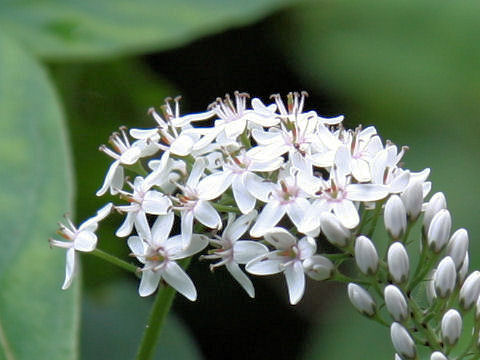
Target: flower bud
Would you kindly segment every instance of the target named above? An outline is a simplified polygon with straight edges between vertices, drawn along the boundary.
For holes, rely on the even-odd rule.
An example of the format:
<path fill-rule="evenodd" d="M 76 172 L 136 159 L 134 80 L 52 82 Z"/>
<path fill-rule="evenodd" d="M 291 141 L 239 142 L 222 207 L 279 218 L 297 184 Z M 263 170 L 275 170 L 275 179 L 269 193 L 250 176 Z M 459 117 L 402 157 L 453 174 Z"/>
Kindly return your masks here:
<path fill-rule="evenodd" d="M 351 236 L 350 230 L 344 227 L 340 222 L 336 216 L 330 212 L 321 212 L 320 217 L 321 229 L 329 242 L 336 246 L 343 247 L 347 245 L 347 243 Z"/>
<path fill-rule="evenodd" d="M 401 198 L 405 206 L 406 213 L 411 221 L 416 220 L 420 213 L 422 209 L 423 201 L 423 182 L 419 181 L 414 181 L 413 183 L 408 185 L 404 192 L 401 194 Z"/>
<path fill-rule="evenodd" d="M 378 268 L 378 255 L 375 247 L 371 240 L 364 236 L 358 236 L 355 242 L 355 260 L 360 271 L 366 275 L 375 274 Z"/>
<path fill-rule="evenodd" d="M 475 308 L 475 318 L 477 322 L 480 321 L 480 296 L 479 296 L 476 301 Z"/>
<path fill-rule="evenodd" d="M 321 255 L 314 255 L 309 257 L 303 261 L 303 267 L 306 274 L 311 278 L 318 281 L 325 280 L 331 277 L 334 269 L 334 264 L 327 258 Z"/>
<path fill-rule="evenodd" d="M 447 249 L 447 253 L 453 260 L 455 264 L 457 270 L 459 270 L 462 264 L 466 254 L 468 250 L 468 246 L 469 242 L 467 230 L 461 228 L 456 231 L 451 237 L 448 244 Z"/>
<path fill-rule="evenodd" d="M 397 286 L 393 285 L 387 285 L 384 290 L 384 295 L 386 306 L 388 311 L 395 321 L 400 322 L 405 321 L 408 317 L 408 306 L 405 297 L 402 292 Z"/>
<path fill-rule="evenodd" d="M 476 301 L 480 294 L 480 271 L 474 271 L 466 278 L 460 290 L 459 297 L 459 302 L 464 310 L 469 310 L 473 305 Z"/>
<path fill-rule="evenodd" d="M 388 269 L 391 276 L 394 282 L 401 284 L 407 281 L 409 272 L 409 260 L 407 252 L 405 248 L 402 243 L 398 242 L 394 242 L 388 249 L 387 259 Z"/>
<path fill-rule="evenodd" d="M 461 267 L 458 273 L 459 284 L 462 284 L 465 279 L 467 274 L 468 274 L 469 262 L 469 255 L 467 251 Z"/>
<path fill-rule="evenodd" d="M 405 233 L 407 225 L 407 215 L 405 207 L 402 201 L 398 195 L 392 195 L 388 200 L 385 205 L 384 214 L 384 220 L 385 226 L 390 236 L 395 240 L 397 240 L 402 237 Z"/>
<path fill-rule="evenodd" d="M 360 286 L 354 283 L 349 283 L 347 289 L 349 298 L 353 306 L 361 313 L 365 315 L 370 317 L 374 315 L 376 311 L 376 304 L 373 298 L 369 293 L 369 292 L 364 289 Z"/>
<path fill-rule="evenodd" d="M 423 225 L 424 233 L 427 234 L 431 222 L 435 214 L 439 211 L 447 208 L 446 200 L 444 194 L 441 192 L 437 192 L 432 196 L 430 200 L 427 204 L 424 212 Z"/>
<path fill-rule="evenodd" d="M 456 344 L 461 334 L 462 328 L 462 318 L 459 312 L 454 309 L 449 309 L 444 315 L 441 322 L 441 329 L 443 341 L 448 345 L 452 346 Z"/>
<path fill-rule="evenodd" d="M 391 331 L 391 339 L 394 347 L 397 353 L 402 357 L 406 359 L 415 359 L 416 355 L 416 349 L 415 344 L 412 338 L 406 329 L 402 325 L 397 322 L 393 322 L 390 329 Z"/>
<path fill-rule="evenodd" d="M 439 351 L 436 351 L 431 354 L 430 360 L 448 360 L 448 359 L 444 354 Z"/>
<path fill-rule="evenodd" d="M 441 298 L 447 298 L 453 291 L 455 287 L 457 274 L 456 271 L 455 264 L 451 257 L 447 256 L 442 259 L 439 264 L 435 272 L 434 278 L 433 278 L 435 290 L 436 295 Z"/>
<path fill-rule="evenodd" d="M 427 239 L 430 249 L 436 253 L 440 252 L 444 247 L 447 243 L 450 235 L 451 225 L 451 217 L 449 211 L 445 209 L 442 209 L 434 216 L 431 222 L 428 230 Z"/>
<path fill-rule="evenodd" d="M 404 360 L 399 356 L 401 355 L 399 355 L 396 353 L 395 352 L 394 359 L 395 360 Z"/>
<path fill-rule="evenodd" d="M 429 304 L 433 304 L 433 302 L 437 297 L 435 290 L 434 279 L 436 271 L 436 269 L 433 269 L 431 272 L 430 276 L 427 278 L 426 289 L 426 296 Z"/>

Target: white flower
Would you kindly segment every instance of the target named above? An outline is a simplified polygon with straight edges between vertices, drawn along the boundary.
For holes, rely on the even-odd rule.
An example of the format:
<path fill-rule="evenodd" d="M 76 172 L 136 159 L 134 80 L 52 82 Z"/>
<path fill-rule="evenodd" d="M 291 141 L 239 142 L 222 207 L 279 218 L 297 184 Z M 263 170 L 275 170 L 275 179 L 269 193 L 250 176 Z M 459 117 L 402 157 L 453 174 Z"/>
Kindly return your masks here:
<path fill-rule="evenodd" d="M 238 207 L 243 214 L 247 214 L 251 212 L 255 206 L 256 200 L 255 195 L 261 187 L 262 178 L 253 172 L 271 172 L 277 170 L 283 163 L 283 159 L 280 157 L 266 161 L 260 161 L 250 158 L 246 152 L 242 151 L 237 155 L 229 154 L 230 158 L 225 161 L 223 165 L 223 170 L 212 174 L 201 180 L 198 188 L 205 189 L 205 195 L 210 198 L 215 198 L 219 196 L 227 190 L 231 186 L 235 201 Z"/>
<path fill-rule="evenodd" d="M 205 259 L 221 259 L 216 263 L 209 266 L 211 270 L 217 267 L 224 265 L 237 282 L 242 286 L 249 296 L 253 298 L 255 294 L 254 288 L 251 281 L 240 268 L 238 264 L 246 264 L 251 260 L 268 252 L 268 248 L 259 242 L 239 239 L 247 230 L 250 226 L 252 221 L 257 215 L 257 211 L 252 211 L 251 213 L 241 216 L 234 221 L 234 214 L 229 213 L 228 223 L 223 232 L 221 237 L 217 237 L 217 239 L 210 239 L 210 243 L 217 248 L 213 250 L 209 251 L 209 255 L 205 255 L 200 258 Z"/>
<path fill-rule="evenodd" d="M 153 155 L 157 151 L 157 147 L 146 141 L 142 140 L 137 141 L 132 144 L 129 141 L 124 128 L 120 127 L 120 133 L 113 133 L 109 140 L 115 152 L 103 145 L 99 149 L 116 160 L 110 165 L 109 170 L 108 170 L 102 187 L 97 191 L 96 196 L 102 196 L 108 189 L 112 195 L 116 195 L 123 186 L 124 182 L 124 170 L 122 165 L 133 165 L 142 157 Z"/>
<path fill-rule="evenodd" d="M 190 243 L 193 231 L 193 221 L 196 219 L 205 226 L 216 229 L 221 229 L 222 225 L 221 219 L 218 213 L 209 201 L 218 196 L 218 194 L 212 194 L 207 184 L 200 188 L 200 180 L 204 172 L 206 165 L 204 158 L 200 158 L 195 161 L 189 177 L 184 185 L 176 185 L 181 189 L 183 194 L 180 194 L 174 199 L 177 203 L 173 209 L 181 211 L 181 232 L 184 248 L 188 247 Z"/>
<path fill-rule="evenodd" d="M 299 302 L 303 296 L 305 289 L 305 272 L 310 270 L 310 266 L 304 267 L 303 263 L 314 256 L 316 249 L 316 244 L 314 239 L 310 237 L 305 237 L 300 239 L 297 244 L 297 239 L 286 230 L 282 228 L 275 228 L 264 235 L 266 241 L 275 246 L 276 250 L 260 256 L 247 263 L 246 268 L 247 272 L 257 275 L 269 275 L 283 272 L 287 282 L 290 302 L 293 305 Z"/>
<path fill-rule="evenodd" d="M 162 279 L 176 290 L 187 298 L 192 301 L 196 300 L 197 294 L 194 284 L 189 277 L 184 271 L 176 262 L 176 260 L 187 258 L 203 250 L 208 244 L 208 239 L 204 236 L 196 234 L 192 236 L 192 240 L 188 248 L 184 248 L 181 235 L 170 237 L 169 236 L 174 220 L 174 214 L 170 213 L 166 215 L 159 215 L 153 226 L 151 231 L 147 232 L 145 236 L 130 236 L 128 240 L 128 245 L 139 261 L 143 264 L 141 281 L 139 287 L 139 292 L 140 296 L 147 296 L 153 293 L 157 288 L 160 280 Z"/>
<path fill-rule="evenodd" d="M 307 211 L 310 207 L 310 203 L 307 199 L 307 194 L 301 190 L 297 183 L 297 175 L 289 175 L 287 170 L 280 173 L 279 178 L 276 184 L 272 184 L 269 194 L 263 194 L 263 196 L 268 195 L 268 199 L 262 198 L 259 199 L 266 202 L 256 222 L 250 231 L 250 235 L 254 237 L 260 237 L 277 225 L 277 224 L 286 213 L 295 226 L 299 226 Z"/>
<path fill-rule="evenodd" d="M 152 171 L 145 179 L 141 177 L 136 177 L 133 184 L 129 183 L 133 190 L 133 194 L 123 191 L 119 192 L 131 204 L 114 207 L 119 211 L 128 213 L 125 220 L 116 232 L 117 237 L 126 237 L 132 232 L 134 224 L 137 233 L 145 234 L 149 231 L 149 227 L 146 214 L 163 215 L 169 211 L 172 205 L 171 201 L 167 196 L 160 192 L 155 190 L 151 190 L 158 173 Z"/>
<path fill-rule="evenodd" d="M 88 219 L 77 228 L 73 224 L 70 219 L 66 217 L 67 225 L 60 224 L 60 228 L 58 233 L 68 241 L 61 241 L 53 239 L 49 239 L 51 246 L 54 246 L 67 249 L 66 256 L 66 270 L 65 279 L 61 289 L 66 289 L 71 285 L 76 269 L 76 255 L 75 251 L 88 252 L 95 250 L 97 242 L 97 237 L 95 233 L 98 226 L 98 222 L 108 216 L 111 211 L 113 205 L 110 203 L 101 208 L 94 217 Z"/>

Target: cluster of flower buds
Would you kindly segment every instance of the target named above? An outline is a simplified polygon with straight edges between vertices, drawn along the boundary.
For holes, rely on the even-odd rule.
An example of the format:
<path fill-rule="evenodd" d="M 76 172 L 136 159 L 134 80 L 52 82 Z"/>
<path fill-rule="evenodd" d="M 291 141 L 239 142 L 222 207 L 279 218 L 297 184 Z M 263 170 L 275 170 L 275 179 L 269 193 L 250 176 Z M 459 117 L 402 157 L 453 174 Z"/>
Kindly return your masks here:
<path fill-rule="evenodd" d="M 64 289 L 70 285 L 74 272 L 76 251 L 94 251 L 97 243 L 95 228 L 113 209 L 126 215 L 115 236 L 126 239 L 133 256 L 142 264 L 139 294 L 145 297 L 155 292 L 162 280 L 190 300 L 197 299 L 196 287 L 177 261 L 199 254 L 201 259 L 216 261 L 209 266 L 212 270 L 224 265 L 249 296 L 255 297 L 253 282 L 247 274 L 263 276 L 284 273 L 291 305 L 298 303 L 304 295 L 307 277 L 316 280 L 330 279 L 348 282 L 348 296 L 355 307 L 363 314 L 390 327 L 393 345 L 398 359 L 416 359 L 418 344 L 433 349 L 432 359 L 446 359 L 457 342 L 462 328 L 462 313 L 476 305 L 479 319 L 480 271 L 468 275 L 468 233 L 462 228 L 450 236 L 451 219 L 443 193 L 437 193 L 424 202 L 432 186 L 428 179 L 429 169 L 414 173 L 403 168 L 400 162 L 407 148 L 383 142 L 373 126 L 347 130 L 342 126 L 343 116 L 325 118 L 312 111 L 304 111 L 305 93 L 289 93 L 285 104 L 279 95 L 272 95 L 273 103 L 265 104 L 259 99 L 237 91 L 233 98 L 218 99 L 203 113 L 180 115 L 179 98 L 166 100 L 160 112 L 149 110 L 157 125 L 150 129 L 121 129 L 110 137 L 111 149 L 104 145 L 100 149 L 114 159 L 96 195 L 116 194 L 123 203 L 107 205 L 77 229 L 70 223 L 70 229 L 62 227 L 61 233 L 68 241 L 51 240 L 51 245 L 67 248 L 67 263 Z M 391 240 L 385 255 L 378 253 L 374 232 L 377 220 L 382 217 Z M 353 259 L 359 270 L 358 277 L 350 278 L 342 273 L 343 262 Z M 410 231 L 423 218 L 422 243 L 412 242 Z M 415 299 L 425 294 L 425 287 L 429 301 L 426 305 Z M 338 251 L 324 251 L 326 242 L 331 243 Z M 408 255 L 418 251 L 418 244 L 421 248 L 419 260 Z M 385 320 L 383 312 L 390 314 L 392 321 Z M 178 233 L 171 235 L 173 227 L 179 229 Z"/>

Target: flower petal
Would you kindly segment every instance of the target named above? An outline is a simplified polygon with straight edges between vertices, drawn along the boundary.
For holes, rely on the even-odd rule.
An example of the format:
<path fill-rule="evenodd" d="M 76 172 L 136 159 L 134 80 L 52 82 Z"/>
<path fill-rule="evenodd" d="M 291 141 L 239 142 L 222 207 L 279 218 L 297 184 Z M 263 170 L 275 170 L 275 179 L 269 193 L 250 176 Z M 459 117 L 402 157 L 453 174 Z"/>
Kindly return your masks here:
<path fill-rule="evenodd" d="M 281 205 L 276 201 L 271 202 L 266 204 L 262 211 L 258 217 L 256 222 L 249 232 L 252 237 L 260 237 L 264 235 L 268 231 L 272 230 L 273 226 L 274 228 L 284 215 L 286 211 L 285 206 Z"/>
<path fill-rule="evenodd" d="M 254 298 L 255 294 L 255 293 L 252 281 L 250 280 L 246 274 L 242 271 L 237 263 L 230 261 L 232 262 L 227 262 L 225 266 L 230 273 L 235 279 L 243 288 L 251 298 Z"/>
<path fill-rule="evenodd" d="M 154 190 L 151 190 L 146 193 L 143 200 L 142 205 L 143 210 L 148 214 L 159 215 L 165 215 L 168 211 L 172 204 L 170 199 L 162 193 Z"/>
<path fill-rule="evenodd" d="M 136 236 L 130 236 L 127 241 L 127 243 L 129 247 L 134 255 L 144 255 L 145 253 L 145 243 L 140 237 Z M 144 258 L 142 257 L 137 257 L 137 258 L 141 263 L 145 263 Z"/>
<path fill-rule="evenodd" d="M 243 214 L 247 214 L 255 208 L 256 198 L 252 195 L 250 193 L 244 183 L 244 176 L 233 176 L 232 189 L 235 201 L 238 207 Z"/>
<path fill-rule="evenodd" d="M 93 251 L 96 247 L 97 241 L 97 237 L 93 232 L 89 231 L 80 231 L 75 238 L 74 242 L 74 246 L 75 250 L 81 251 L 84 252 L 89 252 Z"/>
<path fill-rule="evenodd" d="M 303 270 L 303 266 L 301 261 L 295 261 L 291 266 L 287 266 L 284 272 L 285 277 L 287 282 L 288 289 L 290 302 L 293 305 L 297 304 L 300 301 L 304 294 L 305 288 L 305 275 Z"/>
<path fill-rule="evenodd" d="M 120 227 L 115 233 L 117 237 L 124 237 L 128 236 L 132 232 L 135 219 L 135 213 L 133 212 L 128 212 L 124 221 Z"/>
<path fill-rule="evenodd" d="M 118 160 L 112 163 L 109 168 L 105 177 L 104 183 L 100 189 L 96 192 L 96 196 L 100 196 L 104 195 L 109 188 L 112 195 L 114 195 L 119 192 L 115 189 L 119 189 L 123 188 L 124 174 L 123 168 Z"/>
<path fill-rule="evenodd" d="M 342 201 L 333 203 L 333 210 L 338 219 L 344 227 L 348 229 L 352 229 L 359 224 L 359 217 L 358 212 L 355 206 L 351 201 L 345 199 Z"/>
<path fill-rule="evenodd" d="M 228 188 L 232 182 L 233 177 L 230 172 L 221 171 L 210 175 L 202 179 L 199 183 L 197 188 L 197 192 L 199 197 L 204 200 L 211 200 L 216 198 L 223 194 Z"/>
<path fill-rule="evenodd" d="M 257 211 L 253 211 L 248 214 L 240 216 L 234 221 L 229 223 L 225 229 L 222 236 L 233 242 L 237 240 L 246 232 L 257 215 Z"/>
<path fill-rule="evenodd" d="M 389 188 L 383 185 L 373 184 L 349 184 L 345 186 L 346 196 L 349 200 L 356 201 L 365 201 L 363 202 L 376 201 L 385 198 L 389 193 Z"/>
<path fill-rule="evenodd" d="M 221 219 L 218 213 L 212 205 L 208 201 L 198 200 L 193 210 L 194 215 L 197 220 L 204 225 L 210 228 L 221 229 L 222 225 Z"/>
<path fill-rule="evenodd" d="M 191 242 L 193 230 L 193 220 L 194 216 L 192 211 L 183 211 L 181 214 L 181 233 L 183 245 L 183 248 L 187 248 Z"/>
<path fill-rule="evenodd" d="M 268 253 L 268 248 L 264 244 L 254 241 L 242 240 L 236 242 L 233 247 L 233 257 L 235 262 L 241 264 L 245 264 L 257 257 Z"/>
<path fill-rule="evenodd" d="M 174 214 L 175 213 L 171 212 L 165 215 L 159 215 L 155 221 L 152 227 L 151 231 L 152 237 L 152 241 L 155 247 L 162 246 L 167 239 L 171 231 L 174 221 Z"/>
<path fill-rule="evenodd" d="M 280 250 L 289 250 L 292 246 L 296 244 L 297 240 L 290 232 L 283 228 L 279 227 L 275 227 L 269 231 L 264 234 L 265 240 Z"/>
<path fill-rule="evenodd" d="M 71 284 L 76 271 L 75 262 L 76 254 L 74 249 L 72 248 L 71 248 L 67 250 L 66 255 L 65 279 L 63 284 L 61 289 L 65 290 L 70 287 Z"/>
<path fill-rule="evenodd" d="M 190 245 L 186 248 L 183 247 L 183 240 L 181 234 L 168 239 L 165 246 L 167 250 L 169 255 L 169 259 L 175 260 L 180 259 L 186 258 L 198 253 L 207 247 L 209 243 L 208 237 L 198 234 L 193 234 L 190 243 Z"/>
<path fill-rule="evenodd" d="M 270 253 L 263 255 L 253 259 L 247 263 L 245 268 L 247 272 L 256 275 L 270 275 L 279 273 L 284 270 L 282 265 L 290 259 L 279 255 L 280 251 L 275 251 Z"/>
<path fill-rule="evenodd" d="M 142 275 L 139 287 L 139 295 L 143 297 L 149 296 L 150 295 L 155 292 L 158 286 L 162 274 L 160 271 L 146 270 L 142 272 Z"/>
<path fill-rule="evenodd" d="M 197 292 L 195 287 L 193 283 L 190 278 L 184 271 L 177 263 L 173 261 L 169 261 L 166 266 L 162 274 L 164 280 L 172 287 L 191 301 L 195 301 L 197 297 Z"/>
<path fill-rule="evenodd" d="M 298 227 L 310 208 L 310 204 L 308 200 L 304 198 L 296 198 L 293 202 L 289 203 L 286 207 L 286 211 L 289 217 L 294 224 L 294 225 Z"/>

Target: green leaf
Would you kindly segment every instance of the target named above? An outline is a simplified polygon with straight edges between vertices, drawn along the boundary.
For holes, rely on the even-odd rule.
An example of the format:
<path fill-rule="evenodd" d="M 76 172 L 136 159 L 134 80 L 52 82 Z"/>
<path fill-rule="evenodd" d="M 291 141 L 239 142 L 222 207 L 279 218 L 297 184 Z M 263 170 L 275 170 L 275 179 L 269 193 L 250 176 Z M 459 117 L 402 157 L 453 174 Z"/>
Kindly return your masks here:
<path fill-rule="evenodd" d="M 84 313 L 82 327 L 82 358 L 86 360 L 101 360 L 106 359 L 129 360 L 134 358 L 148 317 L 153 298 L 141 298 L 138 294 L 136 284 L 124 281 L 108 285 L 89 293 L 84 302 Z M 195 344 L 189 335 L 185 327 L 171 312 L 167 318 L 158 343 L 155 359 L 170 359 L 197 360 L 201 358 Z"/>
<path fill-rule="evenodd" d="M 137 1 L 125 0 L 106 0 L 102 1 L 90 0 L 51 0 L 37 1 L 32 0 L 23 2 L 11 1 L 0 1 L 0 28 L 21 40 L 38 55 L 50 59 L 72 59 L 102 57 L 151 51 L 169 48 L 181 45 L 199 37 L 226 29 L 250 23 L 263 17 L 282 6 L 292 3 L 292 0 L 245 0 L 241 1 L 231 0 L 141 0 Z"/>
<path fill-rule="evenodd" d="M 35 359 L 67 360 L 76 358 L 78 318 L 78 305 L 79 287 L 75 286 L 65 293 L 60 290 L 63 280 L 65 252 L 58 249 L 49 249 L 48 242 L 59 216 L 71 207 L 72 199 L 71 172 L 62 113 L 56 95 L 44 70 L 29 54 L 19 48 L 12 40 L 0 33 L 0 162 L 1 166 L 0 189 L 0 290 L 0 359 L 10 360 Z"/>

